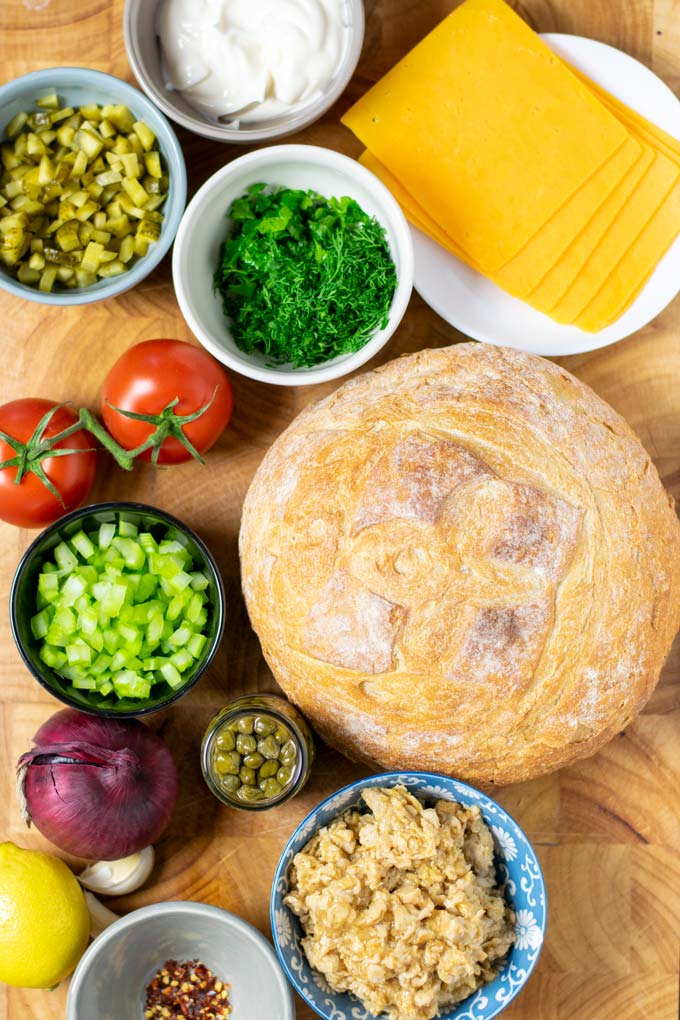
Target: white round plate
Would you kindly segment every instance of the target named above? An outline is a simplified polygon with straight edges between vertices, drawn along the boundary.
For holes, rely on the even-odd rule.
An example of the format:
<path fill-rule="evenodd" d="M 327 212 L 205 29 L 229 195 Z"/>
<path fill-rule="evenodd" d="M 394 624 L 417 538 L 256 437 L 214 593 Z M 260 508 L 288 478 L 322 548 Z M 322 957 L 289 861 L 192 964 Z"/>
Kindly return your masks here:
<path fill-rule="evenodd" d="M 680 290 L 680 238 L 676 239 L 632 305 L 614 323 L 597 333 L 588 333 L 574 326 L 562 325 L 517 299 L 465 264 L 412 226 L 415 254 L 415 288 L 424 300 L 445 320 L 471 338 L 497 345 L 502 345 L 546 356 L 574 354 L 607 346 L 637 331 L 658 315 Z M 595 40 L 563 34 L 543 34 L 543 38 L 550 48 L 616 97 L 675 137 L 680 139 L 680 103 L 668 87 L 651 71 L 629 55 Z"/>

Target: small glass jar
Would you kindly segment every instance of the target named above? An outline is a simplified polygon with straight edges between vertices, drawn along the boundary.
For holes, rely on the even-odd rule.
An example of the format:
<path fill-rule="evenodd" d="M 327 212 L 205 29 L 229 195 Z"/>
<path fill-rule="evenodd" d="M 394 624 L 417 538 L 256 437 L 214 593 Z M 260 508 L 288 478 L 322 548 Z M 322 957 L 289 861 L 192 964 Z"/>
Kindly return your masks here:
<path fill-rule="evenodd" d="M 202 742 L 201 761 L 203 776 L 212 793 L 228 806 L 246 810 L 262 810 L 279 805 L 295 796 L 302 788 L 309 777 L 314 756 L 313 740 L 306 719 L 284 698 L 273 694 L 244 695 L 227 704 L 209 723 Z"/>

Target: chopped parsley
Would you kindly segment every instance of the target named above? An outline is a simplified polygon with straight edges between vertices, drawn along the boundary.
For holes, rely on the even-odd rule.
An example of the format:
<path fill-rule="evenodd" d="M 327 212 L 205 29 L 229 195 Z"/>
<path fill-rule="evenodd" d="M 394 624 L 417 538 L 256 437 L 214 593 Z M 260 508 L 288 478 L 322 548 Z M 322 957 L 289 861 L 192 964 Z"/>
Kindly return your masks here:
<path fill-rule="evenodd" d="M 214 285 L 221 295 L 235 343 L 245 352 L 261 351 L 274 363 L 306 368 L 360 349 L 377 329 L 386 327 L 397 278 L 382 226 L 349 197 L 326 198 L 314 192 L 281 188 L 270 190 L 260 182 L 249 187 L 247 193 L 233 202 L 228 213 L 234 227 L 221 247 Z"/>

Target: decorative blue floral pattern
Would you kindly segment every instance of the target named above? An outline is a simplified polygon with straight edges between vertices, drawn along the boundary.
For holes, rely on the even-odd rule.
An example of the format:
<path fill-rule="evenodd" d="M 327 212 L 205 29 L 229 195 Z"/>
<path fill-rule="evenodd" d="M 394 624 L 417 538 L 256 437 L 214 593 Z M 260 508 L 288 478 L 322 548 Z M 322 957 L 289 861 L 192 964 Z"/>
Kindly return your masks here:
<path fill-rule="evenodd" d="M 546 898 L 543 877 L 531 844 L 512 817 L 496 802 L 481 792 L 459 781 L 440 775 L 422 772 L 374 774 L 340 790 L 318 805 L 296 830 L 283 851 L 273 882 L 270 915 L 275 947 L 286 974 L 298 992 L 324 1020 L 375 1020 L 352 995 L 333 992 L 321 974 L 309 965 L 301 945 L 302 932 L 299 921 L 282 902 L 288 888 L 288 872 L 293 859 L 314 833 L 348 808 L 361 806 L 361 790 L 368 787 L 403 785 L 421 800 L 446 799 L 479 806 L 494 835 L 499 879 L 505 883 L 506 893 L 515 910 L 517 940 L 508 957 L 505 967 L 495 980 L 479 989 L 475 994 L 440 1016 L 439 1020 L 490 1020 L 498 1015 L 517 994 L 530 975 L 540 954 L 546 925 Z"/>

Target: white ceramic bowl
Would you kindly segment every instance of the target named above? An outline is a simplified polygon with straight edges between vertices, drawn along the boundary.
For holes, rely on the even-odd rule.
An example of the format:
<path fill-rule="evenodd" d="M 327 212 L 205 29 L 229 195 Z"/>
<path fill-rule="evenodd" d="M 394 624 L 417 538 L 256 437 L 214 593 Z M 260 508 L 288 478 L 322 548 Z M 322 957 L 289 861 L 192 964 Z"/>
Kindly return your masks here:
<path fill-rule="evenodd" d="M 289 986 L 269 941 L 247 922 L 217 907 L 195 902 L 162 902 L 136 910 L 117 921 L 96 938 L 81 959 L 71 980 L 67 999 L 66 1020 L 142 1020 L 145 988 L 168 958 L 182 961 L 199 960 L 208 966 L 217 977 L 230 983 L 234 1020 L 294 1020 L 293 1000 Z"/>
<path fill-rule="evenodd" d="M 381 349 L 397 328 L 406 310 L 412 289 L 414 271 L 413 248 L 409 227 L 399 206 L 390 193 L 376 177 L 353 159 L 328 149 L 304 145 L 285 145 L 265 148 L 245 155 L 224 166 L 201 187 L 187 208 L 177 233 L 173 253 L 173 281 L 181 310 L 192 332 L 213 356 L 236 371 L 251 378 L 280 385 L 307 385 L 339 378 L 361 366 Z M 220 247 L 229 229 L 228 210 L 232 202 L 256 182 L 295 188 L 312 189 L 328 197 L 350 195 L 369 214 L 375 216 L 385 229 L 387 241 L 396 269 L 398 282 L 390 309 L 387 327 L 376 332 L 361 349 L 310 368 L 293 368 L 288 365 L 272 366 L 265 355 L 243 353 L 235 344 L 223 311 L 221 296 L 213 288 L 213 276 L 218 263 Z"/>
<path fill-rule="evenodd" d="M 135 76 L 148 97 L 171 119 L 194 133 L 222 142 L 249 145 L 255 142 L 269 140 L 300 130 L 321 117 L 339 97 L 352 77 L 362 50 L 365 22 L 363 0 L 341 0 L 345 30 L 344 46 L 339 64 L 322 92 L 284 114 L 265 121 L 237 127 L 233 127 L 206 116 L 191 105 L 179 91 L 167 89 L 159 38 L 156 31 L 156 22 L 161 0 L 126 0 L 123 25 L 126 51 Z"/>

